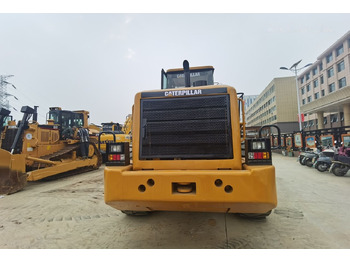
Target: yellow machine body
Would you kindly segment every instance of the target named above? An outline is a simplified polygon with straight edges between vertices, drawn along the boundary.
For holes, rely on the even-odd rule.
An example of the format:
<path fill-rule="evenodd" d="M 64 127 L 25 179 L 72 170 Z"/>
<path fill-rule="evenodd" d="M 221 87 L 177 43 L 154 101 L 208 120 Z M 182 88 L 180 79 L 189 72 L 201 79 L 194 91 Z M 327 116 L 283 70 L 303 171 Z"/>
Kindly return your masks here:
<path fill-rule="evenodd" d="M 103 123 L 102 125 L 102 129 L 99 136 L 99 148 L 102 155 L 106 154 L 106 146 L 107 144 L 112 142 L 119 143 L 123 143 L 128 142 L 130 145 L 132 142 L 132 137 L 131 133 L 132 127 L 132 116 L 131 114 L 127 116 L 127 117 L 124 124 L 122 126 L 116 123 L 110 122 L 112 123 Z M 106 129 L 105 126 L 109 126 Z M 120 130 L 117 129 L 120 128 Z"/>
<path fill-rule="evenodd" d="M 242 156 L 241 147 L 242 140 L 241 136 L 242 130 L 236 90 L 232 87 L 225 85 L 212 85 L 206 86 L 148 91 L 136 94 L 133 109 L 133 160 L 131 165 L 125 166 L 106 166 L 104 171 L 105 187 L 105 203 L 121 211 L 154 211 L 158 210 L 181 211 L 225 212 L 234 213 L 267 213 L 277 206 L 277 200 L 275 176 L 275 169 L 273 165 L 248 165 Z M 144 109 L 141 101 L 151 101 L 160 102 L 164 99 L 180 99 L 191 97 L 195 100 L 215 95 L 229 97 L 229 118 L 231 137 L 229 143 L 232 147 L 232 157 L 223 159 L 199 159 L 195 157 L 191 159 L 173 158 L 162 159 L 141 157 L 142 139 L 150 124 L 143 119 L 141 113 Z M 174 110 L 171 114 L 185 114 L 180 110 Z M 178 130 L 185 129 L 185 125 Z M 209 136 L 207 141 L 212 140 Z"/>

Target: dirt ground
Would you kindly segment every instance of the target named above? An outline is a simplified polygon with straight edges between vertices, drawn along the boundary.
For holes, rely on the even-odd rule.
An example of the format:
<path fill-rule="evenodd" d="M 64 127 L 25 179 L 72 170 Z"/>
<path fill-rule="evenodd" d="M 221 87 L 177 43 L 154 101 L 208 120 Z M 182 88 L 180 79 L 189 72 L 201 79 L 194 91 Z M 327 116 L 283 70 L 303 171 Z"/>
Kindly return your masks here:
<path fill-rule="evenodd" d="M 99 170 L 51 181 L 31 182 L 23 191 L 10 195 L 0 196 L 0 249 L 7 249 L 204 249 L 346 249 L 350 247 L 350 177 L 337 177 L 328 172 L 320 173 L 315 169 L 300 165 L 295 158 L 274 154 L 273 162 L 276 167 L 278 198 L 278 206 L 266 220 L 251 220 L 242 218 L 233 214 L 176 212 L 155 212 L 148 216 L 140 217 L 127 216 L 105 204 L 103 197 L 103 165 Z"/>

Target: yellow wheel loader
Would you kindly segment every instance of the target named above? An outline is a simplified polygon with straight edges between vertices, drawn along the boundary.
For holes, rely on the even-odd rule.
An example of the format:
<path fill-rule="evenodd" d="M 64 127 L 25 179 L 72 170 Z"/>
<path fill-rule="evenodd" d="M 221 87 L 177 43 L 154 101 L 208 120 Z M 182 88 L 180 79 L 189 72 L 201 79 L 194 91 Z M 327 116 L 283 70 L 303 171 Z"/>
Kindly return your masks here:
<path fill-rule="evenodd" d="M 277 204 L 275 169 L 272 164 L 270 140 L 263 138 L 245 139 L 244 104 L 242 97 L 239 97 L 234 87 L 226 85 L 214 85 L 213 66 L 191 67 L 185 59 L 183 68 L 171 69 L 166 72 L 162 69 L 162 90 L 143 91 L 135 95 L 132 118 L 133 154 L 132 163 L 129 158 L 128 146 L 122 143 L 109 143 L 107 149 L 108 160 L 104 172 L 105 203 L 129 215 L 136 215 L 154 211 L 190 211 L 236 213 L 252 217 L 267 217 Z"/>
<path fill-rule="evenodd" d="M 81 157 L 79 141 L 76 136 L 77 130 L 74 131 L 75 127 L 88 127 L 88 120 L 89 112 L 85 111 L 69 111 L 56 107 L 50 108 L 48 115 L 48 119 L 46 125 L 40 125 L 37 121 L 37 110 L 25 105 L 20 111 L 24 114 L 22 120 L 18 124 L 16 128 L 7 129 L 5 135 L 2 140 L 0 152 L 0 194 L 11 194 L 23 189 L 28 181 L 34 181 L 69 172 L 78 173 L 99 168 L 102 162 L 101 155 L 95 143 L 90 142 L 88 159 L 84 159 Z M 73 130 L 70 137 L 67 138 L 65 130 Z M 29 122 L 30 117 L 33 116 L 33 122 Z"/>
<path fill-rule="evenodd" d="M 128 142 L 130 146 L 130 150 L 132 151 L 132 143 L 131 128 L 132 122 L 131 115 L 128 115 L 124 124 L 125 125 L 121 125 L 118 123 L 111 122 L 107 123 L 102 123 L 102 131 L 99 133 L 98 138 L 98 147 L 102 155 L 103 162 L 107 162 L 106 148 L 108 143 L 117 143 L 121 142 L 124 143 Z"/>

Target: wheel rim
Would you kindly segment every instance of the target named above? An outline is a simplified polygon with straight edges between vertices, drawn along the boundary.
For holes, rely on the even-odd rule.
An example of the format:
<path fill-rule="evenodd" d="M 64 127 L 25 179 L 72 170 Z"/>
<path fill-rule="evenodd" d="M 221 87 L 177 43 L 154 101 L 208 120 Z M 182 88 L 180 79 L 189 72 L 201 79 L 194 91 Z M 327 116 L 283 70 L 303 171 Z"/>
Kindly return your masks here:
<path fill-rule="evenodd" d="M 316 167 L 319 171 L 323 172 L 327 170 L 328 166 L 327 164 L 318 164 Z"/>

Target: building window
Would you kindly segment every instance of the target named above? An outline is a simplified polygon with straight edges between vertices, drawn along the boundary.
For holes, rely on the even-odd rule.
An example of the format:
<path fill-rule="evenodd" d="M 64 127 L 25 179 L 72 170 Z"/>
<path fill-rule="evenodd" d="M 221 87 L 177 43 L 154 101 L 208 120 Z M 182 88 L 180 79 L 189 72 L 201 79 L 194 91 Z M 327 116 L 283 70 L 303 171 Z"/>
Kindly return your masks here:
<path fill-rule="evenodd" d="M 305 99 L 306 98 L 302 99 L 302 103 L 304 106 L 306 102 Z"/>
<path fill-rule="evenodd" d="M 328 79 L 329 78 L 331 77 L 334 76 L 334 70 L 332 66 L 331 68 L 327 70 Z"/>
<path fill-rule="evenodd" d="M 344 60 L 342 61 L 341 62 L 337 64 L 337 71 L 340 72 L 344 70 L 345 69 L 345 65 Z"/>
<path fill-rule="evenodd" d="M 319 71 L 321 72 L 323 70 L 323 66 L 322 61 L 319 65 Z"/>
<path fill-rule="evenodd" d="M 337 48 L 336 49 L 336 56 L 337 56 L 341 55 L 344 51 L 343 44 L 341 45 Z"/>
<path fill-rule="evenodd" d="M 340 79 L 339 82 L 339 88 L 345 87 L 346 85 L 346 78 L 344 77 Z"/>
<path fill-rule="evenodd" d="M 325 90 L 321 90 L 321 95 L 322 97 L 325 96 Z"/>
<path fill-rule="evenodd" d="M 333 56 L 331 52 L 330 54 L 326 56 L 326 62 L 328 63 L 332 61 L 333 60 Z"/>
<path fill-rule="evenodd" d="M 313 81 L 313 84 L 314 88 L 318 87 L 318 79 L 317 79 Z"/>
<path fill-rule="evenodd" d="M 340 112 L 340 121 L 343 122 L 344 120 L 344 113 L 342 112 Z"/>
<path fill-rule="evenodd" d="M 320 81 L 322 85 L 324 83 L 324 79 L 322 74 L 320 77 Z"/>
<path fill-rule="evenodd" d="M 301 93 L 304 94 L 305 92 L 305 87 L 302 87 L 301 89 Z"/>
<path fill-rule="evenodd" d="M 314 94 L 314 96 L 315 100 L 319 98 L 319 92 L 318 92 Z"/>
<path fill-rule="evenodd" d="M 310 73 L 309 71 L 306 75 L 306 80 L 309 80 L 310 78 Z"/>
<path fill-rule="evenodd" d="M 329 85 L 329 93 L 331 93 L 335 91 L 335 83 L 333 83 Z"/>
<path fill-rule="evenodd" d="M 311 91 L 310 90 L 310 85 L 309 83 L 306 87 L 307 92 Z"/>
<path fill-rule="evenodd" d="M 330 119 L 331 117 L 331 123 L 339 122 L 338 121 L 338 114 L 331 114 Z"/>
<path fill-rule="evenodd" d="M 312 101 L 312 97 L 310 95 L 309 97 L 308 95 L 307 100 L 308 103 Z"/>
<path fill-rule="evenodd" d="M 311 127 L 314 126 L 314 121 L 313 120 L 309 120 L 309 125 L 307 126 Z"/>
<path fill-rule="evenodd" d="M 304 77 L 301 77 L 300 80 L 301 84 L 305 83 L 304 82 Z"/>
<path fill-rule="evenodd" d="M 316 67 L 312 69 L 313 76 L 315 76 L 317 73 L 317 67 Z"/>
<path fill-rule="evenodd" d="M 323 120 L 323 122 L 326 126 L 327 122 L 327 117 L 324 117 Z"/>

